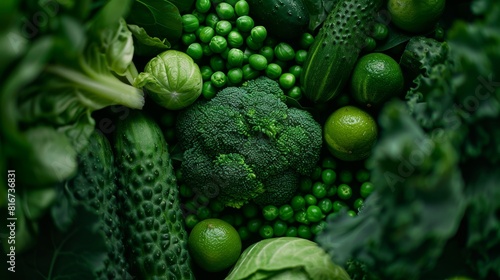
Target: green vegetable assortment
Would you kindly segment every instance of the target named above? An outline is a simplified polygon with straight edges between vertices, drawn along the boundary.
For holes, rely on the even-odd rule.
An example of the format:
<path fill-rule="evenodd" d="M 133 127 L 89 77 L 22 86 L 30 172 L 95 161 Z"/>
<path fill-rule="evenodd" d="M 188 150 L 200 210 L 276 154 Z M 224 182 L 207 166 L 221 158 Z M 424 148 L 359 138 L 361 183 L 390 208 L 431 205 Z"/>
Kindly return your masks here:
<path fill-rule="evenodd" d="M 431 1 L 427 0 L 69 0 L 62 1 L 10 0 L 0 3 L 0 211 L 8 226 L 0 226 L 2 267 L 0 279 L 166 279 L 376 280 L 381 279 L 500 279 L 500 196 L 498 168 L 500 164 L 500 51 L 500 2 L 492 0 Z"/>

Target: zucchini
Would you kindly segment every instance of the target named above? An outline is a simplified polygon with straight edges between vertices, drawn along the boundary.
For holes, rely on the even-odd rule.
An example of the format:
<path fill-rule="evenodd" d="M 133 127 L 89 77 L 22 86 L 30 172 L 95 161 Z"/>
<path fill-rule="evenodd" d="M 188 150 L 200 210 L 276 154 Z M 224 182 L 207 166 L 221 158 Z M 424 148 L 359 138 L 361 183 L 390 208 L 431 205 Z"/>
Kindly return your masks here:
<path fill-rule="evenodd" d="M 337 1 L 333 9 L 326 18 L 309 50 L 304 64 L 300 79 L 303 92 L 305 97 L 316 103 L 329 101 L 339 94 L 344 88 L 349 80 L 352 71 L 363 47 L 364 47 L 366 38 L 370 35 L 375 23 L 375 16 L 382 4 L 383 0 L 343 0 Z"/>
<path fill-rule="evenodd" d="M 302 0 L 247 0 L 250 8 L 250 14 L 257 24 L 262 25 L 267 29 L 268 33 L 277 38 L 285 40 L 290 40 L 298 38 L 305 31 L 309 23 L 309 14 Z"/>
<path fill-rule="evenodd" d="M 67 183 L 66 188 L 67 192 L 73 200 L 91 210 L 95 212 L 101 218 L 99 221 L 99 229 L 104 235 L 108 253 L 104 261 L 104 268 L 98 272 L 94 279 L 132 279 L 128 271 L 129 266 L 125 259 L 125 250 L 121 228 L 121 222 L 118 215 L 117 198 L 117 187 L 115 181 L 115 172 L 113 154 L 109 141 L 96 129 L 90 136 L 88 145 L 82 150 L 78 156 L 78 173 Z"/>
<path fill-rule="evenodd" d="M 187 247 L 188 236 L 183 223 L 183 215 L 180 204 L 178 187 L 167 144 L 160 128 L 154 120 L 140 111 L 131 111 L 130 115 L 117 125 L 114 142 L 115 162 L 117 169 L 119 196 L 122 201 L 126 240 L 132 275 L 142 279 L 194 279 L 190 258 Z"/>

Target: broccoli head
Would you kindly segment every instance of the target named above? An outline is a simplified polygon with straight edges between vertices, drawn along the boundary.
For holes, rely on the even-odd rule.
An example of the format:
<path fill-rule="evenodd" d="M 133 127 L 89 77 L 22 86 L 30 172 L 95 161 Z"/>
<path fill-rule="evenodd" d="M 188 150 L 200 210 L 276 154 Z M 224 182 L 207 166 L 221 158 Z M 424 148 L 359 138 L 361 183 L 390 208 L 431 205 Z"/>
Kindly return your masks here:
<path fill-rule="evenodd" d="M 176 125 L 179 146 L 184 153 L 181 169 L 186 185 L 203 191 L 207 197 L 216 197 L 227 206 L 238 208 L 259 196 L 258 202 L 271 201 L 275 204 L 287 201 L 297 189 L 299 176 L 311 172 L 319 159 L 322 142 L 321 127 L 309 113 L 295 108 L 289 108 L 284 102 L 283 93 L 277 82 L 265 77 L 243 83 L 242 87 L 228 87 L 222 90 L 211 100 L 199 100 L 179 113 Z"/>
<path fill-rule="evenodd" d="M 292 170 L 287 170 L 286 172 L 273 175 L 264 180 L 264 184 L 265 192 L 257 196 L 254 200 L 257 204 L 261 206 L 272 205 L 282 205 L 288 203 L 294 196 L 300 182 L 300 178 L 298 174 Z"/>

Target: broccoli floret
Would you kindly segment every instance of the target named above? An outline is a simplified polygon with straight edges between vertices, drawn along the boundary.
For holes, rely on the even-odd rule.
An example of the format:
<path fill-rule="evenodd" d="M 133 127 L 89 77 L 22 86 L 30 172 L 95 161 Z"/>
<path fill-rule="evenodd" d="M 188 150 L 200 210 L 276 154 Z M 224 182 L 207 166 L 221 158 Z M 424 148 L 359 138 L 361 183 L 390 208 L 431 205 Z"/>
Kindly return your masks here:
<path fill-rule="evenodd" d="M 260 177 L 266 178 L 272 175 L 284 172 L 285 170 L 289 168 L 289 164 L 286 158 L 279 150 L 275 148 L 275 143 L 268 139 L 259 137 L 260 138 L 251 138 L 243 144 L 239 153 L 245 157 L 249 163 L 251 161 L 251 166 L 255 173 L 260 175 Z"/>
<path fill-rule="evenodd" d="M 255 79 L 247 81 L 243 83 L 241 88 L 245 89 L 249 94 L 253 94 L 257 92 L 263 92 L 261 93 L 271 94 L 279 98 L 282 102 L 286 102 L 286 97 L 283 91 L 277 82 L 265 76 L 261 76 Z"/>
<path fill-rule="evenodd" d="M 218 175 L 216 179 L 220 187 L 218 197 L 228 206 L 239 208 L 245 204 L 251 199 L 264 192 L 263 184 L 257 179 L 257 176 L 249 165 L 245 163 L 245 158 L 238 154 L 222 154 L 218 156 L 214 162 L 214 173 Z"/>
<path fill-rule="evenodd" d="M 216 197 L 227 206 L 240 207 L 262 192 L 268 192 L 269 199 L 276 201 L 288 200 L 288 193 L 295 192 L 299 181 L 292 179 L 313 169 L 319 159 L 322 138 L 320 126 L 310 114 L 287 106 L 279 96 L 278 83 L 265 77 L 247 82 L 243 87 L 229 87 L 222 90 L 210 101 L 198 101 L 179 114 L 177 121 L 177 131 L 180 147 L 184 154 L 181 170 L 184 176 L 186 185 L 192 188 L 197 188 L 206 192 L 211 191 L 206 197 Z M 286 178 L 275 179 L 290 173 Z M 215 193 L 214 188 L 218 188 Z"/>
<path fill-rule="evenodd" d="M 352 259 L 351 259 L 346 262 L 345 269 L 347 273 L 348 273 L 352 280 L 380 280 L 380 278 L 374 275 L 366 264 L 358 260 Z"/>
<path fill-rule="evenodd" d="M 299 176 L 295 171 L 289 170 L 281 174 L 277 174 L 270 177 L 266 180 L 263 183 L 266 191 L 255 198 L 254 201 L 261 206 L 270 205 L 280 206 L 289 202 L 295 194 L 298 187 L 299 181 Z"/>

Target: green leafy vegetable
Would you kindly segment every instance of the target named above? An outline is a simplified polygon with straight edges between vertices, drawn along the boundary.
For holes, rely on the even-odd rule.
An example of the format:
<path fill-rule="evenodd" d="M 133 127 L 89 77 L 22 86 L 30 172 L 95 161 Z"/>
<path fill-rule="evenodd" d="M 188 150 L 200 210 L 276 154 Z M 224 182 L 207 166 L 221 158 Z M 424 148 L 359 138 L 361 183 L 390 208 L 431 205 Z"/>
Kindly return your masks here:
<path fill-rule="evenodd" d="M 177 42 L 182 33 L 182 19 L 178 7 L 166 0 L 137 0 L 133 2 L 131 9 L 135 12 L 129 14 L 129 15 L 126 19 L 129 24 L 134 24 L 144 28 L 149 36 L 163 40 L 165 37 L 170 43 Z"/>
<path fill-rule="evenodd" d="M 81 206 L 77 208 L 70 227 L 66 231 L 62 232 L 56 228 L 50 221 L 42 228 L 41 236 L 37 241 L 37 246 L 26 253 L 23 257 L 18 259 L 15 274 L 17 279 L 31 279 L 35 280 L 50 279 L 94 279 L 95 272 L 102 269 L 106 255 L 106 245 L 104 241 L 104 235 L 98 229 L 98 216 Z"/>
<path fill-rule="evenodd" d="M 407 102 L 395 101 L 387 104 L 380 114 L 381 137 L 369 162 L 373 182 L 377 189 L 364 203 L 363 209 L 357 217 L 349 219 L 345 214 L 329 219 L 327 229 L 318 236 L 317 242 L 330 253 L 336 263 L 355 262 L 362 263 L 363 269 L 382 279 L 444 279 L 458 275 L 479 279 L 492 279 L 500 277 L 499 265 L 500 237 L 498 233 L 500 204 L 498 199 L 499 193 L 495 183 L 499 180 L 498 172 L 494 171 L 500 162 L 500 135 L 496 125 L 500 119 L 500 67 L 500 55 L 497 50 L 500 43 L 500 5 L 491 1 L 474 1 L 476 12 L 482 11 L 482 15 L 469 22 L 456 19 L 448 33 L 447 43 L 441 43 L 425 37 L 415 37 L 411 39 L 401 60 L 405 67 L 417 73 L 413 85 L 407 92 Z"/>
<path fill-rule="evenodd" d="M 145 87 L 150 97 L 158 104 L 168 109 L 175 110 L 184 108 L 192 104 L 201 94 L 203 83 L 202 75 L 198 66 L 189 55 L 182 52 L 174 50 L 167 50 L 153 58 L 148 62 L 144 70 L 133 83 L 138 87 Z"/>
<path fill-rule="evenodd" d="M 272 279 L 276 280 L 280 279 L 301 280 L 349 280 L 350 278 L 342 268 L 331 261 L 329 255 L 319 247 L 316 243 L 306 239 L 291 237 L 282 237 L 278 238 L 272 238 L 263 240 L 249 246 L 241 255 L 239 259 L 225 280 L 252 279 Z"/>

